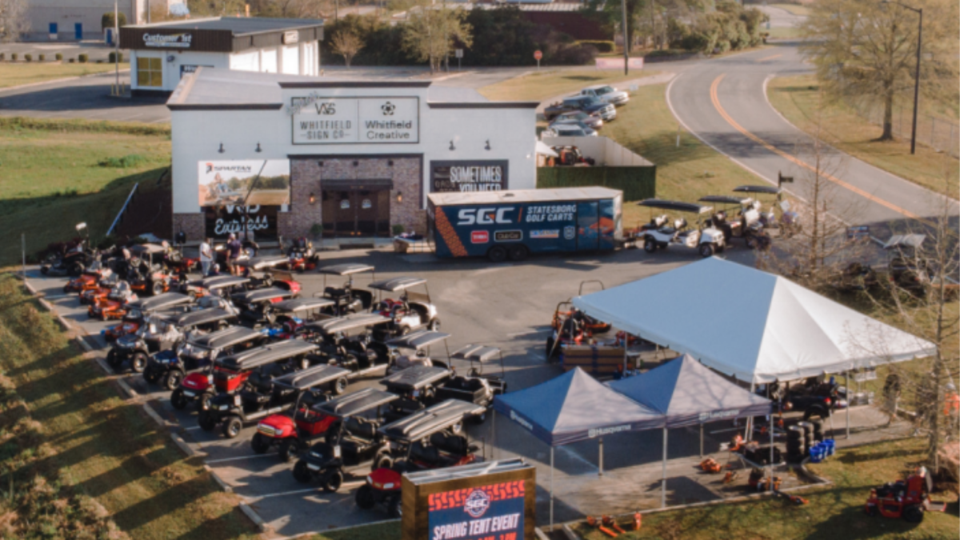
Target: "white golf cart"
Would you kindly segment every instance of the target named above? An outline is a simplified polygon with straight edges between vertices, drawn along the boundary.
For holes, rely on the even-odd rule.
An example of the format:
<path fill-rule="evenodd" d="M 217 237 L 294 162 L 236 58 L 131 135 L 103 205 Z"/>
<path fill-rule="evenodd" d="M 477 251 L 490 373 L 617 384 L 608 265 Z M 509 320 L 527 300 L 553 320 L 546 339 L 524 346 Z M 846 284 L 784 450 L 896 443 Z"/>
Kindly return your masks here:
<path fill-rule="evenodd" d="M 435 305 L 431 301 L 426 279 L 413 277 L 398 277 L 370 283 L 369 288 L 377 291 L 391 293 L 400 293 L 399 299 L 387 298 L 380 298 L 374 310 L 384 316 L 393 319 L 390 328 L 396 336 L 401 336 L 411 332 L 424 329 L 439 330 L 440 322 Z M 425 293 L 410 292 L 410 288 L 423 285 Z"/>
<path fill-rule="evenodd" d="M 696 217 L 696 224 L 694 228 L 689 227 L 687 219 L 682 216 L 663 226 L 644 230 L 641 234 L 644 250 L 649 253 L 653 253 L 658 249 L 665 249 L 672 245 L 685 247 L 697 250 L 701 257 L 709 257 L 724 250 L 726 246 L 724 232 L 709 223 L 705 223 L 704 219 L 711 216 L 712 207 L 689 203 L 651 199 L 638 202 L 638 205 L 650 208 L 652 215 L 654 209 L 659 210 L 692 214 Z"/>

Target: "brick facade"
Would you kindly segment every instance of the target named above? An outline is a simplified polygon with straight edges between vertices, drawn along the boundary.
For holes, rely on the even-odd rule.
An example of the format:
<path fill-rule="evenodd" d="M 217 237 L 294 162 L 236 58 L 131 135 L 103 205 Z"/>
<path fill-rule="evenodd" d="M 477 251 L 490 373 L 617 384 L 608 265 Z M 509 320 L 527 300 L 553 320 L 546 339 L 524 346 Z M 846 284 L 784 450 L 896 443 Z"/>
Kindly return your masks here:
<path fill-rule="evenodd" d="M 322 192 L 323 180 L 372 180 L 391 179 L 394 187 L 389 196 L 391 226 L 397 224 L 403 225 L 406 229 L 426 233 L 426 217 L 420 203 L 422 196 L 422 156 L 395 157 L 347 157 L 341 158 L 319 157 L 291 159 L 291 204 L 288 212 L 278 214 L 278 234 L 286 238 L 310 236 L 310 231 L 314 224 L 322 224 Z M 311 205 L 308 200 L 312 193 L 315 197 L 315 203 Z M 397 197 L 402 194 L 402 200 L 398 202 Z"/>
<path fill-rule="evenodd" d="M 187 237 L 187 242 L 199 242 L 203 240 L 205 233 L 205 221 L 203 213 L 175 213 L 173 216 L 173 224 L 171 238 L 175 238 L 175 235 L 181 230 L 185 232 Z"/>

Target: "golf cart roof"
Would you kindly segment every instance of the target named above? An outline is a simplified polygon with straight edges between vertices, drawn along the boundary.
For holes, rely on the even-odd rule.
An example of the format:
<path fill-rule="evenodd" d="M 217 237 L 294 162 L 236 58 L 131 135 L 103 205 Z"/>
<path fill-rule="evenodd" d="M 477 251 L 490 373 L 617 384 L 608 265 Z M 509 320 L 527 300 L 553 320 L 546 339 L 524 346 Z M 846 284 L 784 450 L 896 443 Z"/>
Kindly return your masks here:
<path fill-rule="evenodd" d="M 779 187 L 767 185 L 745 185 L 743 186 L 739 186 L 732 190 L 735 192 L 750 193 L 778 194 L 782 191 Z"/>
<path fill-rule="evenodd" d="M 344 418 L 357 415 L 389 403 L 399 399 L 398 395 L 373 388 L 367 388 L 341 396 L 332 400 L 314 405 L 313 410 L 332 417 Z"/>
<path fill-rule="evenodd" d="M 425 284 L 427 280 L 423 278 L 411 277 L 398 277 L 379 281 L 370 284 L 368 288 L 389 292 L 395 292 L 404 290 L 419 285 Z"/>
<path fill-rule="evenodd" d="M 499 357 L 502 351 L 497 347 L 469 344 L 457 350 L 451 354 L 451 359 L 460 359 L 472 361 L 476 361 L 482 363 Z"/>
<path fill-rule="evenodd" d="M 155 296 L 142 299 L 132 304 L 131 307 L 137 307 L 143 312 L 147 312 L 161 310 L 180 305 L 188 304 L 193 302 L 193 298 L 184 294 L 173 292 L 168 292 Z"/>
<path fill-rule="evenodd" d="M 281 301 L 273 305 L 274 310 L 291 313 L 320 309 L 335 304 L 334 301 L 328 298 L 321 298 L 300 298 Z"/>
<path fill-rule="evenodd" d="M 175 324 L 183 329 L 224 320 L 235 318 L 235 314 L 223 309 L 217 308 L 210 308 L 184 313 L 170 319 Z"/>
<path fill-rule="evenodd" d="M 215 276 L 205 278 L 198 281 L 197 284 L 201 287 L 208 290 L 215 290 L 237 286 L 244 285 L 250 282 L 250 279 L 246 277 L 227 275 Z"/>
<path fill-rule="evenodd" d="M 325 364 L 321 364 L 275 378 L 273 381 L 276 384 L 297 390 L 303 390 L 334 381 L 349 374 L 349 370 L 334 366 Z"/>
<path fill-rule="evenodd" d="M 905 234 L 903 235 L 894 235 L 883 245 L 883 249 L 904 248 L 911 248 L 915 249 L 920 248 L 925 240 L 926 235 L 920 234 Z"/>
<path fill-rule="evenodd" d="M 289 298 L 294 294 L 290 291 L 276 287 L 270 287 L 270 288 L 254 290 L 235 294 L 232 297 L 233 301 L 242 304 L 252 304 L 269 301 L 279 298 Z"/>
<path fill-rule="evenodd" d="M 257 338 L 264 337 L 262 333 L 245 327 L 237 326 L 231 326 L 226 328 L 196 337 L 188 342 L 190 345 L 205 349 L 221 349 L 249 341 Z"/>
<path fill-rule="evenodd" d="M 749 198 L 720 195 L 707 195 L 697 200 L 700 202 L 704 202 L 724 204 L 741 205 L 752 200 Z"/>
<path fill-rule="evenodd" d="M 319 269 L 319 273 L 324 274 L 332 275 L 347 276 L 359 273 L 370 272 L 374 271 L 374 266 L 356 263 L 345 263 L 336 265 L 326 266 Z"/>
<path fill-rule="evenodd" d="M 421 440 L 462 422 L 466 416 L 483 414 L 485 407 L 464 401 L 451 399 L 439 403 L 382 427 L 378 430 L 390 439 L 411 442 Z"/>
<path fill-rule="evenodd" d="M 258 256 L 239 260 L 235 265 L 245 268 L 249 268 L 253 270 L 260 270 L 266 268 L 272 268 L 281 264 L 285 264 L 289 261 L 287 257 L 279 255 L 275 255 L 273 256 Z"/>
<path fill-rule="evenodd" d="M 306 326 L 316 329 L 325 334 L 334 334 L 338 332 L 344 332 L 358 328 L 372 326 L 389 322 L 393 320 L 377 313 L 357 313 L 342 317 L 331 318 L 310 323 Z"/>
<path fill-rule="evenodd" d="M 676 201 L 671 201 L 655 199 L 648 199 L 639 202 L 637 205 L 660 209 L 684 212 L 690 212 L 698 214 L 703 214 L 713 209 L 709 206 L 703 206 L 693 203 L 688 203 Z"/>
<path fill-rule="evenodd" d="M 452 334 L 428 330 L 424 330 L 387 341 L 386 344 L 394 347 L 420 350 L 440 341 L 449 338 Z"/>
<path fill-rule="evenodd" d="M 388 388 L 400 390 L 418 390 L 427 386 L 443 380 L 451 376 L 453 371 L 442 367 L 432 366 L 417 365 L 412 367 L 399 371 L 381 379 L 380 383 Z"/>
<path fill-rule="evenodd" d="M 166 249 L 162 246 L 157 244 L 147 243 L 145 244 L 141 244 L 135 245 L 130 248 L 130 252 L 133 254 L 137 254 L 148 253 L 148 254 L 163 253 Z"/>
<path fill-rule="evenodd" d="M 269 344 L 220 359 L 218 363 L 229 369 L 238 370 L 248 370 L 312 352 L 317 350 L 319 346 L 302 340 L 294 339 Z"/>

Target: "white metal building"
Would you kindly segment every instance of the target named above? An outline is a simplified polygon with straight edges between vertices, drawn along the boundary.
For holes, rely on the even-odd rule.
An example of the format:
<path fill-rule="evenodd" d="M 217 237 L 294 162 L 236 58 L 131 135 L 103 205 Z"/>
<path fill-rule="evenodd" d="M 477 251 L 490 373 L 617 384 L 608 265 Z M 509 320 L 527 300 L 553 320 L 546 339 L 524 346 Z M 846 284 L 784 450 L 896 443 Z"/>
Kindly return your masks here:
<path fill-rule="evenodd" d="M 183 76 L 201 67 L 222 68 L 233 70 L 311 76 L 319 74 L 320 56 L 319 43 L 323 38 L 323 20 L 218 17 L 122 27 L 120 34 L 120 47 L 130 50 L 132 95 L 168 94 L 176 88 Z"/>
<path fill-rule="evenodd" d="M 105 13 L 114 13 L 114 0 L 27 0 L 27 14 L 30 25 L 27 38 L 33 40 L 57 40 L 61 41 L 98 40 L 103 38 L 102 17 Z M 138 24 L 148 19 L 147 12 L 149 6 L 155 8 L 161 7 L 168 12 L 170 7 L 177 4 L 184 4 L 186 0 L 116 0 L 116 8 L 125 17 L 128 24 Z"/>

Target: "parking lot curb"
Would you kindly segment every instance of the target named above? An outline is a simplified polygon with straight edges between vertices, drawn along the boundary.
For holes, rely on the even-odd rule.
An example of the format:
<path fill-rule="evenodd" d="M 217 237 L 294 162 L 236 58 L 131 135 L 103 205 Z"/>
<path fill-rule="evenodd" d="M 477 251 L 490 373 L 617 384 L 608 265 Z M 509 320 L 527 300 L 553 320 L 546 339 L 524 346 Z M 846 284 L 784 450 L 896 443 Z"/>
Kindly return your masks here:
<path fill-rule="evenodd" d="M 265 532 L 266 528 L 265 524 L 262 518 L 249 506 L 245 503 L 240 503 L 239 506 L 240 510 L 256 525 L 261 532 Z"/>
<path fill-rule="evenodd" d="M 148 404 L 144 404 L 143 408 L 147 414 L 149 416 L 157 423 L 159 427 L 164 428 L 168 427 L 167 422 Z M 121 381 L 118 380 L 118 382 L 123 382 Z M 129 386 L 126 387 L 129 388 Z"/>
<path fill-rule="evenodd" d="M 195 450 L 188 444 L 176 433 L 171 433 L 171 438 L 178 447 L 189 457 L 194 457 L 203 455 L 207 455 Z"/>
<path fill-rule="evenodd" d="M 208 471 L 212 477 L 220 486 L 224 491 L 229 493 L 233 492 L 232 487 L 227 484 L 224 480 L 218 476 L 208 464 L 204 464 L 204 469 Z"/>
<path fill-rule="evenodd" d="M 126 393 L 129 398 L 133 399 L 137 397 L 138 393 L 134 390 L 122 379 L 117 378 L 116 382 L 124 393 Z M 152 408 L 149 408 L 148 413 L 152 416 L 156 415 L 156 412 L 152 411 Z M 158 420 L 162 425 L 162 419 L 161 421 L 158 416 L 155 420 Z M 145 405 L 145 409 L 150 406 Z"/>
<path fill-rule="evenodd" d="M 580 537 L 575 533 L 574 533 L 567 523 L 562 525 L 562 530 L 565 536 L 570 540 L 580 540 Z"/>

